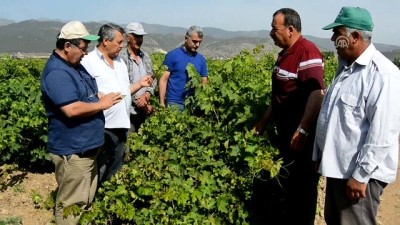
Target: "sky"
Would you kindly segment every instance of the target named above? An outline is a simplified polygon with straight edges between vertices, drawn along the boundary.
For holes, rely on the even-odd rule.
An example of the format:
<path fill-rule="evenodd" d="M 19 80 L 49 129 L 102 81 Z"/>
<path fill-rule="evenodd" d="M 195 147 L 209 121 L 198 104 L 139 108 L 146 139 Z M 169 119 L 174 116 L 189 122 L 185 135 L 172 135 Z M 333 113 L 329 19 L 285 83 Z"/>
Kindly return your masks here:
<path fill-rule="evenodd" d="M 199 0 L 195 1 L 179 0 L 70 0 L 1 0 L 0 17 L 18 22 L 31 19 L 59 19 L 64 21 L 77 20 L 84 22 L 97 21 L 95 22 L 107 21 L 119 24 L 125 24 L 135 21 L 151 24 L 158 24 L 170 26 L 187 28 L 193 25 L 218 28 L 230 31 L 270 30 L 272 15 L 276 10 L 286 7 L 293 8 L 300 14 L 302 21 L 302 34 L 325 38 L 331 38 L 332 31 L 323 31 L 322 27 L 333 22 L 343 6 L 355 6 L 364 8 L 370 11 L 374 24 L 374 29 L 372 34 L 373 42 L 378 43 L 391 44 L 400 46 L 400 0 L 386 0 L 382 1 L 374 0 Z"/>

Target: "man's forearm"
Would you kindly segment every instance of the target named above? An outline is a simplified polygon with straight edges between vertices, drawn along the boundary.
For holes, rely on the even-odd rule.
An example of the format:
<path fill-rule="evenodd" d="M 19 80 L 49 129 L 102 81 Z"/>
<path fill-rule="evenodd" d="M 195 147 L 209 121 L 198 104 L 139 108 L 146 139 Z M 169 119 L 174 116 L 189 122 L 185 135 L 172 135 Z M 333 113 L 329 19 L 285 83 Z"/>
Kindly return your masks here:
<path fill-rule="evenodd" d="M 131 94 L 133 94 L 137 92 L 138 90 L 142 88 L 141 84 L 138 82 L 136 83 L 134 83 L 130 85 L 130 90 Z"/>
<path fill-rule="evenodd" d="M 167 85 L 170 74 L 170 72 L 169 71 L 165 71 L 161 78 L 160 77 L 159 86 L 160 104 L 163 106 L 165 106 L 165 101 Z"/>
<path fill-rule="evenodd" d="M 165 105 L 166 88 L 166 82 L 162 80 L 160 80 L 159 90 L 160 94 L 160 103 L 161 105 Z"/>

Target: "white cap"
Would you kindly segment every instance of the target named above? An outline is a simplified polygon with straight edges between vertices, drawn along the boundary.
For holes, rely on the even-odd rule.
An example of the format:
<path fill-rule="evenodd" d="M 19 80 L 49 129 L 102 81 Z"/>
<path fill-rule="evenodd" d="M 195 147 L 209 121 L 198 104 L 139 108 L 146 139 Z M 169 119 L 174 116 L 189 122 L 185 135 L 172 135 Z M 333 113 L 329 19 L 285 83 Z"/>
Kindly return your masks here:
<path fill-rule="evenodd" d="M 60 39 L 70 39 L 68 40 L 75 39 L 82 39 L 92 41 L 98 40 L 100 37 L 96 35 L 90 35 L 85 26 L 79 21 L 72 21 L 70 22 L 69 22 L 63 26 L 58 37 Z"/>
<path fill-rule="evenodd" d="M 125 31 L 127 33 L 133 33 L 137 35 L 143 35 L 148 34 L 144 31 L 143 27 L 140 23 L 136 22 L 132 22 L 128 24 Z"/>

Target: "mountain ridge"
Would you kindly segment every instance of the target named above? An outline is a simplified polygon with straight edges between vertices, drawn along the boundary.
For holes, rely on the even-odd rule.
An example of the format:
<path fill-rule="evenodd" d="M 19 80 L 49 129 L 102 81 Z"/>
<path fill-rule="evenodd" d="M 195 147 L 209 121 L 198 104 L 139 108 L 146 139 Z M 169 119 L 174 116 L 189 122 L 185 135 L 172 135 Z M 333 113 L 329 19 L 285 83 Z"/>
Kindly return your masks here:
<path fill-rule="evenodd" d="M 0 37 L 2 41 L 0 44 L 0 53 L 7 53 L 12 54 L 20 52 L 25 53 L 49 53 L 55 48 L 55 39 L 58 33 L 65 22 L 60 20 L 49 20 L 45 18 L 38 20 L 28 20 L 17 22 L 10 20 L 0 18 Z M 264 45 L 267 51 L 279 51 L 279 48 L 275 46 L 272 40 L 269 36 L 269 30 L 239 31 L 228 31 L 223 29 L 210 27 L 203 27 L 204 37 L 204 41 L 199 51 L 209 58 L 225 58 L 232 57 L 245 49 L 251 50 L 259 45 Z M 187 29 L 182 27 L 170 26 L 141 22 L 148 34 L 144 39 L 143 50 L 152 53 L 156 51 L 169 51 L 183 43 L 185 33 Z M 321 51 L 336 51 L 330 39 L 317 37 L 310 35 L 304 35 L 304 37 L 315 43 L 319 47 Z M 378 50 L 389 53 L 392 60 L 396 55 L 400 55 L 400 46 L 376 43 L 374 43 Z M 100 22 L 84 22 L 90 33 L 97 34 L 98 30 L 106 21 Z M 127 24 L 118 24 L 125 28 Z M 91 44 L 92 48 L 96 44 Z"/>

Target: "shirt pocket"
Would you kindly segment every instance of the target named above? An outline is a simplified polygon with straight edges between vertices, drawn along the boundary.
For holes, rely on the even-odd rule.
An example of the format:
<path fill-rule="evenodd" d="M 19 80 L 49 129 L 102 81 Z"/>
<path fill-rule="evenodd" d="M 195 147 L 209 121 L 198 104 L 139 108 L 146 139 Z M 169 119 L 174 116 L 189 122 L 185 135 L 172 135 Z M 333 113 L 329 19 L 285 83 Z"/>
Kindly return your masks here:
<path fill-rule="evenodd" d="M 342 111 L 341 113 L 343 116 L 342 120 L 343 119 L 345 123 L 349 125 L 351 124 L 356 125 L 360 125 L 362 119 L 361 102 L 361 96 L 359 96 L 349 93 L 344 93 L 340 96 L 340 100 L 342 107 L 340 107 Z"/>

